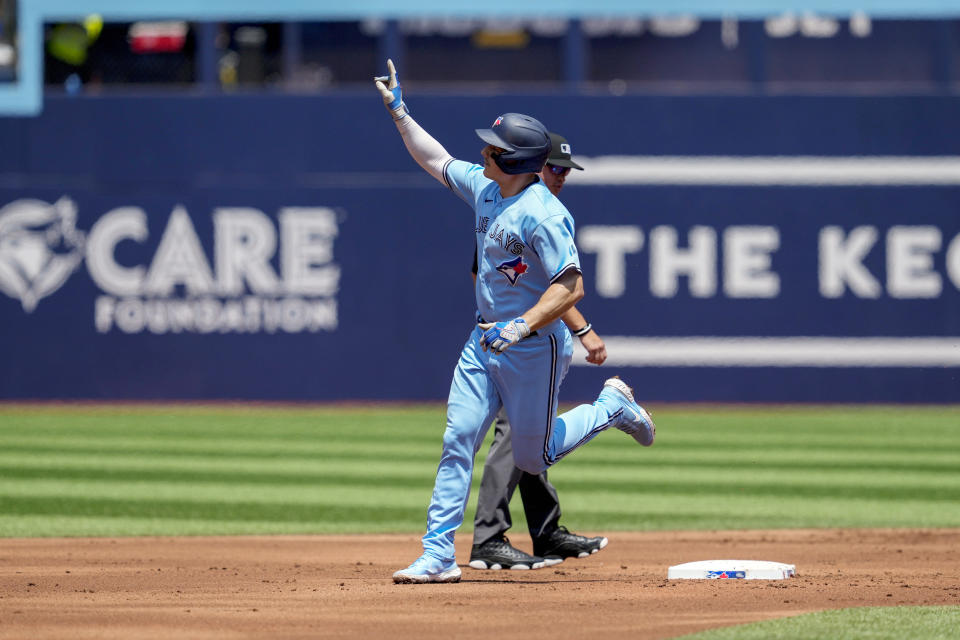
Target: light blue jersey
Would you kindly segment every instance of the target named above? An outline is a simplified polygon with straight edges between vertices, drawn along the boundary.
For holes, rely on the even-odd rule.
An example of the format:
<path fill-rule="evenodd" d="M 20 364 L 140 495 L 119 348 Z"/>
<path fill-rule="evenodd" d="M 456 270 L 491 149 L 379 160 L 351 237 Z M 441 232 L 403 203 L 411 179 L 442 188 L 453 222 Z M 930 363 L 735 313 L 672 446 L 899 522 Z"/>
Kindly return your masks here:
<path fill-rule="evenodd" d="M 480 324 L 472 325 L 453 373 L 448 400 L 442 452 L 427 517 L 427 530 L 422 539 L 424 554 L 410 566 L 394 574 L 394 582 L 411 583 L 459 581 L 460 571 L 455 562 L 454 532 L 462 524 L 469 496 L 475 457 L 496 414 L 503 408 L 511 425 L 514 462 L 518 468 L 536 476 L 605 429 L 617 426 L 651 442 L 632 437 L 642 444 L 652 443 L 652 421 L 643 422 L 643 409 L 634 404 L 630 390 L 620 379 L 609 379 L 597 400 L 557 415 L 560 386 L 569 368 L 573 350 L 571 333 L 559 317 L 499 352 L 487 347 Z M 453 159 L 406 113 L 393 63 L 388 61 L 389 75 L 375 80 L 377 87 L 414 159 L 474 208 L 477 257 L 476 301 L 480 323 L 502 323 L 501 327 L 536 307 L 547 291 L 567 274 L 579 276 L 581 272 L 572 216 L 535 174 L 542 169 L 553 147 L 549 133 L 539 120 L 522 114 L 508 113 L 497 117 L 490 129 L 476 129 L 477 134 L 487 145 L 481 153 L 485 163 L 492 162 L 507 176 L 521 176 L 532 181 L 518 194 L 504 199 L 499 183 L 484 176 L 484 167 Z M 442 172 L 436 172 L 439 162 L 444 162 Z M 505 184 L 516 184 L 512 178 L 505 178 Z"/>
<path fill-rule="evenodd" d="M 428 514 L 428 528 L 422 539 L 426 555 L 446 563 L 454 559 L 454 532 L 462 523 L 469 493 L 475 455 L 495 415 L 503 406 L 511 425 L 515 465 L 531 474 L 538 474 L 615 423 L 620 415 L 599 404 L 581 405 L 561 415 L 556 415 L 560 385 L 568 370 L 573 350 L 571 334 L 559 318 L 499 354 L 481 348 L 482 331 L 475 326 L 467 338 L 453 377 L 447 407 L 447 424 L 443 440 L 443 450 Z M 450 188 L 474 208 L 478 256 L 477 303 L 479 314 L 488 322 L 513 320 L 535 305 L 550 285 L 565 273 L 580 270 L 578 254 L 574 244 L 574 224 L 570 214 L 539 180 L 514 197 L 502 198 L 497 183 L 484 177 L 482 166 L 452 159 L 443 171 Z"/>
<path fill-rule="evenodd" d="M 579 257 L 574 242 L 574 224 L 572 216 L 557 198 L 538 180 L 510 199 L 502 197 L 497 183 L 483 176 L 483 167 L 455 159 L 448 164 L 445 171 L 448 186 L 475 209 L 475 227 L 478 261 L 476 296 L 478 312 L 488 322 L 508 321 L 518 317 L 534 306 L 549 286 L 570 270 L 580 271 Z M 558 329 L 562 323 L 557 320 L 541 329 L 546 334 Z"/>

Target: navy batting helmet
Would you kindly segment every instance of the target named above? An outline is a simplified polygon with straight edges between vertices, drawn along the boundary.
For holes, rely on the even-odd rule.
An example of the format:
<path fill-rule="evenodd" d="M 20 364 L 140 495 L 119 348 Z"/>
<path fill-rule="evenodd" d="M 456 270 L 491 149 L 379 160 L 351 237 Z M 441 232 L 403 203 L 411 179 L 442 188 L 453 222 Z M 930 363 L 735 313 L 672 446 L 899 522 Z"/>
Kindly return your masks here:
<path fill-rule="evenodd" d="M 504 173 L 511 174 L 538 173 L 543 167 L 552 149 L 551 139 L 546 128 L 536 119 L 522 114 L 507 113 L 498 117 L 490 129 L 477 129 L 476 133 L 486 143 L 504 149 L 503 153 L 493 155 L 494 161 Z"/>

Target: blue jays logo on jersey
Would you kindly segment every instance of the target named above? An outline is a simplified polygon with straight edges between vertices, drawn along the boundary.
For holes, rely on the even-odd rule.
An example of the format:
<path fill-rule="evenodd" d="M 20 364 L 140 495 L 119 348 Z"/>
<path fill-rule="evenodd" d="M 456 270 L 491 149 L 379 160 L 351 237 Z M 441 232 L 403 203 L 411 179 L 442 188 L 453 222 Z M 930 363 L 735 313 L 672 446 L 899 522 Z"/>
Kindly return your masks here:
<path fill-rule="evenodd" d="M 507 278 L 511 285 L 515 285 L 518 280 L 527 270 L 528 266 L 523 260 L 523 256 L 518 256 L 517 258 L 500 264 L 500 265 L 495 269 Z"/>

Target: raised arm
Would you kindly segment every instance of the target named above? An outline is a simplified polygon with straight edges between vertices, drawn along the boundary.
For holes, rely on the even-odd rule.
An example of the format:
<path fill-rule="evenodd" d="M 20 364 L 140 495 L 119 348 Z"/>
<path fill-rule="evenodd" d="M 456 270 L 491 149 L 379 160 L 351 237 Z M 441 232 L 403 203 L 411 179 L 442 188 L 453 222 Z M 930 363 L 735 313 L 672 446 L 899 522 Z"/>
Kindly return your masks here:
<path fill-rule="evenodd" d="M 381 95 L 386 108 L 391 115 L 409 153 L 421 167 L 436 179 L 446 186 L 448 185 L 444 176 L 444 169 L 452 158 L 442 145 L 414 121 L 402 99 L 402 91 L 393 62 L 387 61 L 389 75 L 375 78 L 375 84 Z"/>

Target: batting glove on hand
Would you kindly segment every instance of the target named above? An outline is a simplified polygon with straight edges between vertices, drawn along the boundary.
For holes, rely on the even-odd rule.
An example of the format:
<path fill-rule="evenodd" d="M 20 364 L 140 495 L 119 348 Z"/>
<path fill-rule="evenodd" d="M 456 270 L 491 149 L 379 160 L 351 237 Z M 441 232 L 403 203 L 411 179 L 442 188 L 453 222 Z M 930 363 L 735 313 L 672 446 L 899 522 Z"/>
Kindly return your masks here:
<path fill-rule="evenodd" d="M 499 354 L 531 334 L 530 328 L 521 317 L 509 322 L 482 323 L 478 325 L 484 332 L 480 339 L 480 344 L 484 351 L 490 348 L 494 354 Z"/>
<path fill-rule="evenodd" d="M 399 120 L 407 115 L 408 111 L 406 106 L 402 99 L 402 89 L 400 85 L 395 67 L 392 60 L 388 59 L 387 64 L 389 72 L 387 76 L 374 77 L 375 84 L 381 95 L 385 105 L 395 120 Z"/>

